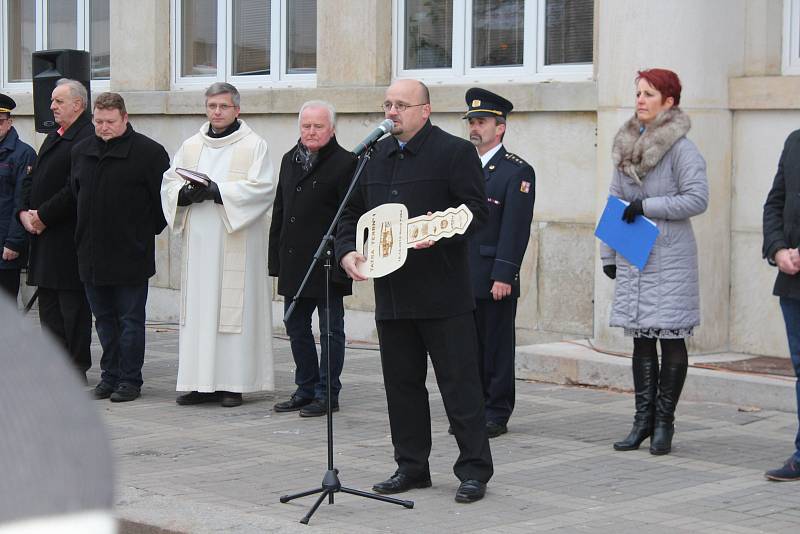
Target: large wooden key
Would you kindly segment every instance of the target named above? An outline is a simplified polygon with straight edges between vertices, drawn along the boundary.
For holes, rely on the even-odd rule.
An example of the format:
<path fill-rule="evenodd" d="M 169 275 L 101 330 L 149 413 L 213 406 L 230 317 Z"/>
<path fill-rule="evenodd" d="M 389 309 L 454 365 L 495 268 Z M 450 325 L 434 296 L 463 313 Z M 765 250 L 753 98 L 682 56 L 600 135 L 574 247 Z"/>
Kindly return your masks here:
<path fill-rule="evenodd" d="M 466 205 L 416 217 L 409 219 L 406 206 L 398 203 L 387 203 L 379 206 L 362 215 L 359 219 L 356 231 L 356 242 L 360 251 L 367 259 L 359 265 L 359 272 L 364 276 L 372 278 L 382 277 L 400 268 L 405 262 L 407 255 L 407 249 L 422 241 L 430 240 L 434 241 L 464 233 L 473 219 L 473 215 Z"/>

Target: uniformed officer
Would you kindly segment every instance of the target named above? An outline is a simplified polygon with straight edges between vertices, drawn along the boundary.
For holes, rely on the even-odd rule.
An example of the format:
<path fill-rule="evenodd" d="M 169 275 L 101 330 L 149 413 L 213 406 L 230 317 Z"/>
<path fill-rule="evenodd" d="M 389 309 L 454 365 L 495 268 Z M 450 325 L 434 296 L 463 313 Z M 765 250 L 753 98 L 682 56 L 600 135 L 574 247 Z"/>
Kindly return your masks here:
<path fill-rule="evenodd" d="M 517 301 L 520 295 L 520 269 L 529 238 L 535 195 L 535 174 L 533 168 L 521 158 L 505 149 L 502 142 L 507 126 L 505 121 L 514 104 L 500 96 L 480 88 L 471 88 L 466 93 L 467 112 L 463 118 L 469 122 L 469 139 L 476 147 L 483 166 L 489 216 L 488 223 L 471 235 L 469 257 L 471 274 L 476 303 L 476 316 L 481 352 L 481 371 L 485 401 L 488 435 L 492 438 L 507 432 L 507 422 L 513 410 L 515 398 L 514 375 L 515 339 L 515 321 Z"/>
<path fill-rule="evenodd" d="M 6 95 L 0 94 L 0 241 L 2 245 L 2 257 L 0 261 L 0 288 L 13 299 L 17 298 L 20 282 L 20 271 L 26 259 L 28 243 L 27 234 L 16 216 L 16 209 L 20 202 L 23 180 L 31 170 L 37 155 L 33 148 L 20 140 L 14 127 L 11 112 L 16 106 L 15 100 Z"/>

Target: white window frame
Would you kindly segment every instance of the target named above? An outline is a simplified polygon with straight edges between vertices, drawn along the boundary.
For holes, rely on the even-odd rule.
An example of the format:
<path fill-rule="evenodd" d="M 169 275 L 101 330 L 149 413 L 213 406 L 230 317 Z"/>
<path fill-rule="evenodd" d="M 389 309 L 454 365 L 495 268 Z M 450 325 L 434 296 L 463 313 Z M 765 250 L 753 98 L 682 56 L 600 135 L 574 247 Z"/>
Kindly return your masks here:
<path fill-rule="evenodd" d="M 800 74 L 800 0 L 784 0 L 784 21 L 782 50 L 782 74 L 787 75 L 796 75 Z"/>
<path fill-rule="evenodd" d="M 286 72 L 288 47 L 287 42 L 288 9 L 286 0 L 263 0 L 271 2 L 270 74 L 254 76 L 235 76 L 231 74 L 232 62 L 230 56 L 233 46 L 233 33 L 229 30 L 233 20 L 233 2 L 229 0 L 217 0 L 217 76 L 181 76 L 181 62 L 182 24 L 180 7 L 183 0 L 171 0 L 172 36 L 173 34 L 171 60 L 172 88 L 177 90 L 186 89 L 197 89 L 218 81 L 225 81 L 241 88 L 276 87 L 316 87 L 316 74 L 291 74 Z"/>
<path fill-rule="evenodd" d="M 13 82 L 8 81 L 9 49 L 6 45 L 8 33 L 8 0 L 0 0 L 0 15 L 1 23 L 2 55 L 0 55 L 0 85 L 5 89 L 17 92 L 32 92 L 32 80 Z M 77 0 L 76 33 L 77 38 L 76 49 L 89 51 L 91 39 L 89 33 L 91 26 L 90 0 Z M 46 29 L 48 12 L 46 8 L 49 2 L 55 2 L 59 0 L 36 0 L 35 15 L 35 51 L 48 50 Z M 91 79 L 92 94 L 108 90 L 111 81 L 107 79 L 97 80 Z"/>
<path fill-rule="evenodd" d="M 545 37 L 545 16 L 546 0 L 526 0 L 524 10 L 524 62 L 523 66 L 499 67 L 471 67 L 472 33 L 472 21 L 471 17 L 473 0 L 453 0 L 453 25 L 452 64 L 451 68 L 435 69 L 407 69 L 403 67 L 405 44 L 405 0 L 393 0 L 393 72 L 397 78 L 417 78 L 430 83 L 506 83 L 552 81 L 581 81 L 593 79 L 593 64 L 544 65 Z"/>

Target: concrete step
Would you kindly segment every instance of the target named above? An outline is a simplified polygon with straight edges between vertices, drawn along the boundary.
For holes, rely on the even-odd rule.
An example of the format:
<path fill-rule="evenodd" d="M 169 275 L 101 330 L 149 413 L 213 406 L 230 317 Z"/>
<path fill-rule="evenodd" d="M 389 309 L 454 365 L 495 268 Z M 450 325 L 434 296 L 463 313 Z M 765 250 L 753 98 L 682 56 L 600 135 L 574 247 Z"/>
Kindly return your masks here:
<path fill-rule="evenodd" d="M 624 391 L 633 391 L 630 356 L 600 352 L 594 349 L 588 339 L 516 347 L 516 379 L 530 380 L 569 385 L 586 385 Z M 690 368 L 681 398 L 694 401 L 728 403 L 747 409 L 759 408 L 793 412 L 797 410 L 795 392 L 795 379 L 789 377 L 700 368 L 693 365 L 700 363 L 722 362 L 753 357 L 751 355 L 726 353 L 694 356 L 690 356 Z"/>

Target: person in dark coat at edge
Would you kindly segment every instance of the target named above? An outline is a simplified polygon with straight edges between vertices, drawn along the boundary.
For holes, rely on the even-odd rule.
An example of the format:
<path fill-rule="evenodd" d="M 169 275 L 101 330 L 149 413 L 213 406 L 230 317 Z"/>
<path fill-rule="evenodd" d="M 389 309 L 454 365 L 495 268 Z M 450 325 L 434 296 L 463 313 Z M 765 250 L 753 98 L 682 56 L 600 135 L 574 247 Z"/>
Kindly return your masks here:
<path fill-rule="evenodd" d="M 96 97 L 93 109 L 95 136 L 87 138 L 76 144 L 72 151 L 71 184 L 77 200 L 77 226 L 75 236 L 77 248 L 79 275 L 84 284 L 103 352 L 100 364 L 102 378 L 93 391 L 95 399 L 109 398 L 113 402 L 132 401 L 140 395 L 145 347 L 145 309 L 148 292 L 148 279 L 155 274 L 155 236 L 165 228 L 166 222 L 161 207 L 160 190 L 163 174 L 169 167 L 169 157 L 163 146 L 134 130 L 129 122 L 124 100 L 119 94 L 105 92 Z"/>
<path fill-rule="evenodd" d="M 393 121 L 392 136 L 378 143 L 337 229 L 337 259 L 350 277 L 357 281 L 366 280 L 358 271 L 358 264 L 367 260 L 357 249 L 355 231 L 359 217 L 367 211 L 385 203 L 402 203 L 407 207 L 409 218 L 465 204 L 473 214 L 472 226 L 466 234 L 437 241 L 422 241 L 409 250 L 404 266 L 374 281 L 376 321 L 397 471 L 387 480 L 372 486 L 375 492 L 389 494 L 431 486 L 429 459 L 431 448 L 431 426 L 428 392 L 425 386 L 428 353 L 431 359 L 446 411 L 460 450 L 453 470 L 461 482 L 455 495 L 456 502 L 467 503 L 482 499 L 493 471 L 478 364 L 478 344 L 474 316 L 475 305 L 468 265 L 467 235 L 486 223 L 487 213 L 483 175 L 475 148 L 468 142 L 444 131 L 430 123 L 431 106 L 428 88 L 418 80 L 404 79 L 396 81 L 387 89 L 383 106 L 385 116 Z"/>
<path fill-rule="evenodd" d="M 16 106 L 15 100 L 6 95 L 0 94 L 0 243 L 2 243 L 2 256 L 0 260 L 0 288 L 16 301 L 20 284 L 20 272 L 27 259 L 28 236 L 16 216 L 16 207 L 20 204 L 23 182 L 25 178 L 32 170 L 36 155 L 33 148 L 19 139 L 18 133 L 14 127 L 11 112 Z"/>
<path fill-rule="evenodd" d="M 800 425 L 800 274 L 800 254 L 798 250 L 800 243 L 800 204 L 797 199 L 800 194 L 800 129 L 790 134 L 786 140 L 779 160 L 777 172 L 763 208 L 763 255 L 770 264 L 778 268 L 773 294 L 778 297 L 785 324 L 791 361 L 796 377 L 795 393 L 798 410 L 798 424 Z M 775 481 L 791 481 L 800 480 L 800 426 L 794 440 L 794 453 L 785 461 L 784 465 L 764 473 L 767 479 Z"/>
<path fill-rule="evenodd" d="M 355 155 L 340 146 L 335 138 L 335 108 L 325 101 L 308 101 L 301 106 L 299 114 L 300 139 L 295 147 L 283 156 L 270 229 L 268 264 L 269 275 L 278 277 L 278 294 L 284 296 L 284 311 L 288 308 L 302 281 L 322 238 L 331 224 L 348 188 L 356 163 Z M 329 289 L 330 326 L 326 323 L 325 304 L 325 273 L 323 259 L 315 268 L 286 325 L 296 366 L 295 375 L 296 390 L 289 399 L 274 405 L 275 412 L 290 412 L 299 410 L 299 415 L 306 418 L 327 414 L 327 355 L 330 350 L 331 410 L 339 410 L 338 398 L 341 388 L 340 375 L 344 365 L 345 342 L 343 297 L 352 294 L 352 282 L 334 261 Z M 319 316 L 321 355 L 319 361 L 311 328 L 312 316 L 315 308 Z"/>
<path fill-rule="evenodd" d="M 84 382 L 86 372 L 91 366 L 91 313 L 84 289 L 78 274 L 77 258 L 74 237 L 77 217 L 75 199 L 70 188 L 69 179 L 72 147 L 79 141 L 95 133 L 87 110 L 88 100 L 86 88 L 78 81 L 63 78 L 58 81 L 51 98 L 51 109 L 59 129 L 47 135 L 41 146 L 33 171 L 24 181 L 21 204 L 18 213 L 19 220 L 31 236 L 27 285 L 38 286 L 38 306 L 41 325 L 61 341 Z"/>
<path fill-rule="evenodd" d="M 463 118 L 469 122 L 469 139 L 476 147 L 480 157 L 486 182 L 486 202 L 489 212 L 489 224 L 478 228 L 469 239 L 469 261 L 476 302 L 476 319 L 480 350 L 479 360 L 484 393 L 488 436 L 493 438 L 507 432 L 507 423 L 513 410 L 515 401 L 515 322 L 517 303 L 520 293 L 520 269 L 529 240 L 535 197 L 535 170 L 518 156 L 506 150 L 502 142 L 507 127 L 506 119 L 514 104 L 500 96 L 480 88 L 471 88 L 464 95 L 469 109 Z"/>

